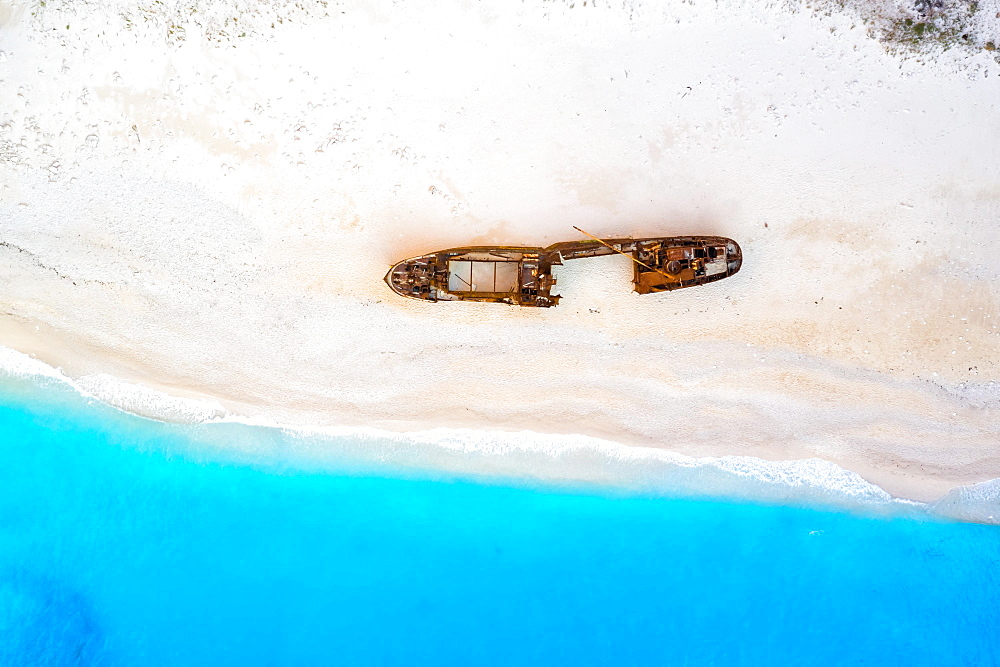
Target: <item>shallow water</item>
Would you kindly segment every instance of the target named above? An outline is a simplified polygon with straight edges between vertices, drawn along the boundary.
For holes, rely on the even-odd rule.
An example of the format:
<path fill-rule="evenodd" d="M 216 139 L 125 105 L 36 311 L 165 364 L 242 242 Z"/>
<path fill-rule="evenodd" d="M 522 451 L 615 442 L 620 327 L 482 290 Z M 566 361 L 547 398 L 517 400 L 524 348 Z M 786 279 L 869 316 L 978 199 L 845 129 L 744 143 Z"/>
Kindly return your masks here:
<path fill-rule="evenodd" d="M 996 664 L 1000 659 L 1000 527 L 737 502 L 643 497 L 595 487 L 574 490 L 508 481 L 486 483 L 348 461 L 309 462 L 300 453 L 280 455 L 293 436 L 269 429 L 230 425 L 172 426 L 120 413 L 48 381 L 8 381 L 0 400 L 0 664 L 473 664 L 477 663 L 642 664 Z"/>

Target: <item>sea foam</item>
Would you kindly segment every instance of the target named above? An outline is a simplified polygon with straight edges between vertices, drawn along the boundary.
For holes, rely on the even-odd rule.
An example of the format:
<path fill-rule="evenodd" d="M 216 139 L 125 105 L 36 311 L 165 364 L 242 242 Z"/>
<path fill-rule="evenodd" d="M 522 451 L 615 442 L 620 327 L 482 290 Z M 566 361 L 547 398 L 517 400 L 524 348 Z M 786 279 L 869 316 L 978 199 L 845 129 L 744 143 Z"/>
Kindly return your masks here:
<path fill-rule="evenodd" d="M 401 432 L 369 427 L 287 425 L 262 417 L 231 414 L 217 401 L 179 397 L 101 373 L 73 380 L 60 370 L 22 353 L 0 346 L 0 374 L 62 384 L 84 396 L 125 412 L 160 421 L 200 424 L 205 428 L 232 426 L 265 430 L 282 436 L 276 445 L 274 437 L 261 438 L 254 449 L 245 438 L 210 437 L 206 442 L 217 442 L 242 460 L 252 449 L 254 463 L 281 461 L 283 465 L 313 469 L 351 464 L 367 470 L 384 465 L 425 478 L 459 476 L 515 483 L 600 488 L 607 492 L 636 493 L 673 497 L 707 497 L 889 511 L 926 513 L 967 521 L 998 523 L 1000 512 L 1000 480 L 954 489 L 934 503 L 927 504 L 896 498 L 857 473 L 817 458 L 777 462 L 749 456 L 693 457 L 658 448 L 629 445 L 584 435 L 446 428 Z"/>
<path fill-rule="evenodd" d="M 314 449 L 321 441 L 335 441 L 355 456 L 405 469 L 434 470 L 449 474 L 538 481 L 562 486 L 595 485 L 620 492 L 672 497 L 710 497 L 783 503 L 908 511 L 927 509 L 924 504 L 896 498 L 854 472 L 818 458 L 775 462 L 751 456 L 692 457 L 658 448 L 629 445 L 583 435 L 442 428 L 402 433 L 370 428 L 322 428 L 314 429 L 288 429 L 305 449 Z"/>
<path fill-rule="evenodd" d="M 85 397 L 94 399 L 123 411 L 162 421 L 190 423 L 200 423 L 224 417 L 226 411 L 221 404 L 214 400 L 179 397 L 142 385 L 128 382 L 107 374 L 86 375 L 74 380 L 62 371 L 26 354 L 4 347 L 0 347 L 0 372 L 18 378 L 33 378 L 65 384 Z"/>
<path fill-rule="evenodd" d="M 217 419 L 227 414 L 225 409 L 218 401 L 173 396 L 146 386 L 127 382 L 108 374 L 96 374 L 81 377 L 75 384 L 79 391 L 121 410 L 164 421 L 198 423 Z"/>

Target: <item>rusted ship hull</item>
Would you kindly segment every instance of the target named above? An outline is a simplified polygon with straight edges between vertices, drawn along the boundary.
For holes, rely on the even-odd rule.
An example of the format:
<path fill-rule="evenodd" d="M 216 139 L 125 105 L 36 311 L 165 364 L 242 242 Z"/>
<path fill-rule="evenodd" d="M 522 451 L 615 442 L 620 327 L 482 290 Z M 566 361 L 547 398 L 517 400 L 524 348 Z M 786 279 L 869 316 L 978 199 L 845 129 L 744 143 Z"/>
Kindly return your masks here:
<path fill-rule="evenodd" d="M 428 301 L 484 301 L 531 307 L 557 306 L 560 296 L 551 293 L 556 282 L 551 267 L 569 260 L 623 253 L 633 259 L 633 286 L 639 294 L 669 291 L 716 281 L 737 273 L 742 263 L 741 249 L 733 239 L 710 236 L 686 236 L 637 239 L 605 239 L 555 244 L 547 248 L 506 246 L 453 248 L 401 261 L 392 267 L 384 279 L 394 292 L 402 296 Z"/>

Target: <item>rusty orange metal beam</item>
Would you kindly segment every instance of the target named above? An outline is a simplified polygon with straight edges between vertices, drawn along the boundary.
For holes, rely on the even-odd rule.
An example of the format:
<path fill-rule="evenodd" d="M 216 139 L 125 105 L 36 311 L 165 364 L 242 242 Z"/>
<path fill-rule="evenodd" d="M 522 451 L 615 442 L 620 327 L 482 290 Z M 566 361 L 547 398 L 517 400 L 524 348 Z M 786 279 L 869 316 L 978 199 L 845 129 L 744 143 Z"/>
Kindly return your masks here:
<path fill-rule="evenodd" d="M 680 280 L 677 275 L 670 274 L 648 265 L 642 262 L 628 253 L 625 253 L 615 248 L 601 239 L 573 225 L 574 229 L 595 240 L 617 253 L 627 257 L 635 263 L 659 274 L 673 281 Z"/>

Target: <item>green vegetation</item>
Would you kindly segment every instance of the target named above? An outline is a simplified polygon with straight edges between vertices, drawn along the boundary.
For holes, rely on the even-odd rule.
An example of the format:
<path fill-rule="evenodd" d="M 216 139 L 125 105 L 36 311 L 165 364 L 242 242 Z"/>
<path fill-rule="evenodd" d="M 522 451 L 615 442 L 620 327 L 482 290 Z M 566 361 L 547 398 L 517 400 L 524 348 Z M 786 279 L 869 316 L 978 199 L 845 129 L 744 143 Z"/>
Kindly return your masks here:
<path fill-rule="evenodd" d="M 835 12 L 855 14 L 870 36 L 884 45 L 888 51 L 897 55 L 931 57 L 935 54 L 952 49 L 961 49 L 971 54 L 985 51 L 996 52 L 996 41 L 993 34 L 983 34 L 989 18 L 983 16 L 979 0 L 898 0 L 894 2 L 876 3 L 869 0 L 802 0 L 802 6 L 818 14 L 828 16 Z M 995 56 L 1000 63 L 1000 52 Z"/>

